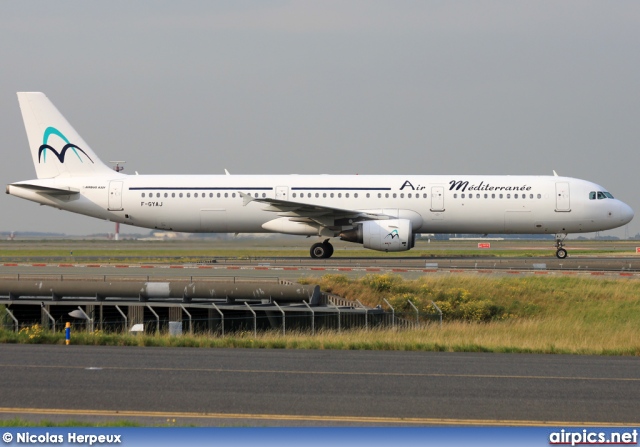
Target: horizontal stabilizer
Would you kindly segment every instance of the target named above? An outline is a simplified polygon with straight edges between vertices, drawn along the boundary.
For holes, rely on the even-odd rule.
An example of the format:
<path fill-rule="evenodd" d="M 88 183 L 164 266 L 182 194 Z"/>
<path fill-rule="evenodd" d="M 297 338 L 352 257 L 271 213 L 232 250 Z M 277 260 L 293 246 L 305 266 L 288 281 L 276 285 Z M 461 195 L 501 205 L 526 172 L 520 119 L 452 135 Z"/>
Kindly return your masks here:
<path fill-rule="evenodd" d="M 79 192 L 78 190 L 74 190 L 70 188 L 57 188 L 46 186 L 39 185 L 35 184 L 21 183 L 16 183 L 8 185 L 6 190 L 7 194 L 10 194 L 9 189 L 11 187 L 23 188 L 31 190 L 37 192 L 50 195 L 67 195 L 78 194 Z"/>

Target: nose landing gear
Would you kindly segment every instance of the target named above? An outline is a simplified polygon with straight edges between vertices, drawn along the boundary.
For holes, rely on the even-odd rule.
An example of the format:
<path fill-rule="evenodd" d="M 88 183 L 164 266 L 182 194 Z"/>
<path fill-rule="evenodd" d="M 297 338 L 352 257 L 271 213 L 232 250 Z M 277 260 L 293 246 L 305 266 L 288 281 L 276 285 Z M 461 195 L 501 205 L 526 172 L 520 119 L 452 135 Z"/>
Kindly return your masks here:
<path fill-rule="evenodd" d="M 322 258 L 329 258 L 333 255 L 334 250 L 333 246 L 329 243 L 329 239 L 327 239 L 321 243 L 317 243 L 312 246 L 310 250 L 310 256 L 315 259 Z"/>
<path fill-rule="evenodd" d="M 561 259 L 565 259 L 567 256 L 567 250 L 563 248 L 564 246 L 564 240 L 567 236 L 567 234 L 565 233 L 558 233 L 560 234 L 556 234 L 556 242 L 555 246 L 557 249 L 556 254 L 557 258 Z"/>

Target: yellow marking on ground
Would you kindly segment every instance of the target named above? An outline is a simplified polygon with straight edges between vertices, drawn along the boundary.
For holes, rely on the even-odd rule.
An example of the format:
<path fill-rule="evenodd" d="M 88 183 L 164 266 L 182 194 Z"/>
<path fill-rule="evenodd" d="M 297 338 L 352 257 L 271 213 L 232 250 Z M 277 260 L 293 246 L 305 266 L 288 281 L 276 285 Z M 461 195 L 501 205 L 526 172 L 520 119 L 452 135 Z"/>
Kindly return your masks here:
<path fill-rule="evenodd" d="M 96 365 L 90 366 L 48 365 L 34 365 L 0 364 L 0 368 L 23 368 L 46 369 L 82 369 L 96 371 L 102 370 L 109 371 L 147 371 L 170 372 L 224 373 L 243 374 L 280 374 L 303 375 L 356 376 L 405 377 L 416 378 L 414 377 L 435 378 L 447 377 L 464 378 L 502 379 L 537 380 L 565 380 L 598 381 L 640 382 L 640 377 L 628 378 L 570 376 L 510 375 L 488 374 L 458 374 L 436 373 L 409 373 L 387 372 L 314 371 L 292 370 L 271 370 L 247 369 L 201 368 L 135 367 L 125 367 L 103 366 Z"/>
<path fill-rule="evenodd" d="M 444 425 L 465 426 L 613 426 L 630 426 L 635 424 L 629 423 L 543 421 L 523 420 L 462 419 L 444 418 L 416 418 L 382 417 L 340 416 L 306 415 L 219 413 L 173 412 L 118 410 L 83 410 L 61 409 L 21 408 L 0 408 L 0 414 L 57 415 L 74 416 L 129 417 L 204 419 L 228 419 L 272 421 L 323 422 L 369 424 L 380 424 Z"/>

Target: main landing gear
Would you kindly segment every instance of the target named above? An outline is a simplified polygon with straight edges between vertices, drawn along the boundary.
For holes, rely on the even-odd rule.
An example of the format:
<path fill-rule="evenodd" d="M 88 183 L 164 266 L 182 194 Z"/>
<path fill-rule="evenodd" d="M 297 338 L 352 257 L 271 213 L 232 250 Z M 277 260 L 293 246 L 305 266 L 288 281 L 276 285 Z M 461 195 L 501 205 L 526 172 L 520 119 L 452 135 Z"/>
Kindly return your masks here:
<path fill-rule="evenodd" d="M 563 248 L 564 246 L 564 240 L 567 236 L 567 234 L 565 233 L 559 233 L 561 234 L 556 234 L 556 242 L 555 246 L 557 249 L 556 254 L 557 258 L 561 259 L 565 259 L 567 256 L 567 250 Z"/>
<path fill-rule="evenodd" d="M 317 243 L 312 246 L 310 250 L 310 254 L 312 258 L 329 258 L 333 255 L 334 250 L 333 246 L 329 243 L 329 239 L 327 239 L 321 243 Z"/>

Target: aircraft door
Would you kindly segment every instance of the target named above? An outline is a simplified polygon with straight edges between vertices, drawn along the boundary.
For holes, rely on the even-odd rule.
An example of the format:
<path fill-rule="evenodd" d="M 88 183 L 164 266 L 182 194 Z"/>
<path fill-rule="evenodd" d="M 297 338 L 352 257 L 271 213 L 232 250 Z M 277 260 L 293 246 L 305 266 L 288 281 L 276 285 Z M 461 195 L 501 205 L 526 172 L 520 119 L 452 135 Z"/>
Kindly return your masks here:
<path fill-rule="evenodd" d="M 288 187 L 286 186 L 277 186 L 276 189 L 276 199 L 283 200 L 288 200 Z"/>
<path fill-rule="evenodd" d="M 123 210 L 122 203 L 122 197 L 123 181 L 111 181 L 109 184 L 108 209 L 108 210 L 112 211 L 116 211 Z"/>
<path fill-rule="evenodd" d="M 431 212 L 441 212 L 445 210 L 444 205 L 444 186 L 431 186 Z"/>
<path fill-rule="evenodd" d="M 561 212 L 567 212 L 571 211 L 570 204 L 570 187 L 568 182 L 556 182 L 556 211 Z"/>

